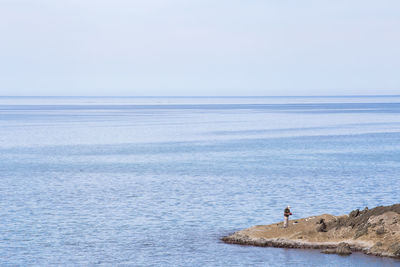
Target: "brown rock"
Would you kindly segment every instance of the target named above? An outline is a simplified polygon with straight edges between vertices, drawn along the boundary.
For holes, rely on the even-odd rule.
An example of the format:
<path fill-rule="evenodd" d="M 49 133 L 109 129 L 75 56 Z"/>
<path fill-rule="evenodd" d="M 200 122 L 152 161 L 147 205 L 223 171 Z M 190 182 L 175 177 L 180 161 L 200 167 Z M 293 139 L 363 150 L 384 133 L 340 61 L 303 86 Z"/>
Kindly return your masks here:
<path fill-rule="evenodd" d="M 321 251 L 321 253 L 328 254 L 336 254 L 336 249 L 325 249 Z"/>
<path fill-rule="evenodd" d="M 348 255 L 352 254 L 352 252 L 349 244 L 344 242 L 340 243 L 336 249 L 336 253 L 339 255 Z"/>
<path fill-rule="evenodd" d="M 352 252 L 349 244 L 342 242 L 335 248 L 331 248 L 322 250 L 321 253 L 330 254 L 336 254 L 340 255 L 345 256 L 352 254 Z"/>
<path fill-rule="evenodd" d="M 393 243 L 390 247 L 389 249 L 395 256 L 400 257 L 400 243 Z"/>
<path fill-rule="evenodd" d="M 376 230 L 376 234 L 379 235 L 383 235 L 385 232 L 384 227 L 382 226 L 380 227 Z"/>
<path fill-rule="evenodd" d="M 357 210 L 352 210 L 354 211 L 350 212 L 349 217 L 353 218 L 358 216 L 360 213 L 359 209 L 355 209 Z"/>
<path fill-rule="evenodd" d="M 354 236 L 355 240 L 356 239 L 364 235 L 368 234 L 368 229 L 369 228 L 365 227 L 363 228 L 362 228 L 358 230 L 357 231 Z"/>
<path fill-rule="evenodd" d="M 317 228 L 317 232 L 327 232 L 327 225 L 324 220 L 325 219 L 321 219 L 319 222 L 319 226 Z"/>

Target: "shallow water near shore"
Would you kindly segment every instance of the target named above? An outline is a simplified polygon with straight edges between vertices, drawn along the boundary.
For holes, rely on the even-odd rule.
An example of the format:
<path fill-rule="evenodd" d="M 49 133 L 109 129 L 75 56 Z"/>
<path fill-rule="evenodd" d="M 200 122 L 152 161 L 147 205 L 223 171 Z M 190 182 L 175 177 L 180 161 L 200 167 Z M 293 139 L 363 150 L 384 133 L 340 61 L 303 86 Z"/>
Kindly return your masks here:
<path fill-rule="evenodd" d="M 356 253 L 348 257 L 321 254 L 318 250 L 303 250 L 251 247 L 225 244 L 219 240 L 224 235 L 252 226 L 280 221 L 285 205 L 292 205 L 293 219 L 326 213 L 338 215 L 360 208 L 399 203 L 400 143 L 400 96 L 372 97 L 272 97 L 188 98 L 48 97 L 0 97 L 0 195 L 1 201 L 0 266 L 83 266 L 88 265 L 111 266 L 357 266 L 400 266 L 399 260 L 366 256 Z"/>

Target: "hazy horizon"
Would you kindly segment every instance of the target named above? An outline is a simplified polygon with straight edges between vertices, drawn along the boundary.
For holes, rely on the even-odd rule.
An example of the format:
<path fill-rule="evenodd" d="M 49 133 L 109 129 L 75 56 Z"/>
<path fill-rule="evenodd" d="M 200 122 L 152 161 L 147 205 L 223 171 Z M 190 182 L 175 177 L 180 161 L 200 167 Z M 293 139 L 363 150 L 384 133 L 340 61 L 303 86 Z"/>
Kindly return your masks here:
<path fill-rule="evenodd" d="M 0 97 L 6 98 L 9 97 L 22 97 L 20 98 L 27 97 L 37 98 L 44 97 L 55 97 L 53 98 L 62 97 L 71 97 L 104 98 L 139 98 L 258 98 L 256 97 L 265 98 L 287 98 L 294 97 L 292 98 L 301 97 L 328 97 L 326 98 L 333 97 L 331 98 L 340 97 L 400 97 L 400 94 L 367 94 L 351 95 L 342 94 L 340 95 L 0 95 Z"/>

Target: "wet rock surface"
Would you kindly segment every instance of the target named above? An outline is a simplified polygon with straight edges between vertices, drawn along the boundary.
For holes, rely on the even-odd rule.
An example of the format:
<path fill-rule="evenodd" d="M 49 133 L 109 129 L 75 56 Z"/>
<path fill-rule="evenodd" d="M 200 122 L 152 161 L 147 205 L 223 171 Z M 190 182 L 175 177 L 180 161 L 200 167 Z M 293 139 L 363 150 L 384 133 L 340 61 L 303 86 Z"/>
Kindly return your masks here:
<path fill-rule="evenodd" d="M 356 250 L 371 255 L 393 257 L 400 258 L 400 212 L 400 204 L 396 204 L 391 206 L 382 206 L 371 209 L 366 208 L 360 211 L 359 209 L 351 211 L 348 215 L 336 216 L 327 214 L 289 221 L 289 228 L 283 228 L 282 222 L 269 225 L 261 225 L 252 227 L 222 238 L 223 242 L 235 244 L 289 248 L 305 248 L 322 249 L 323 253 L 343 255 L 349 255 Z"/>
<path fill-rule="evenodd" d="M 329 254 L 336 254 L 340 255 L 345 256 L 351 255 L 352 253 L 350 245 L 344 242 L 341 243 L 340 242 L 336 248 L 329 249 L 325 249 L 321 251 L 322 253 Z"/>
<path fill-rule="evenodd" d="M 352 254 L 352 252 L 349 244 L 343 242 L 341 243 L 340 243 L 336 249 L 336 253 L 340 255 L 348 255 Z"/>

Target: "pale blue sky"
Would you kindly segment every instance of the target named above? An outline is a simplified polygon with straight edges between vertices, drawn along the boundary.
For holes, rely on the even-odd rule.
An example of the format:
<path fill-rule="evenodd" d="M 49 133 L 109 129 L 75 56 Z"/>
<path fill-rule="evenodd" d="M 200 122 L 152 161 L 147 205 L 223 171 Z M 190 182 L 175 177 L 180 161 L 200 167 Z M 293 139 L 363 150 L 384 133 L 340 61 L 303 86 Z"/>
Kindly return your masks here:
<path fill-rule="evenodd" d="M 144 0 L 0 0 L 0 95 L 189 95 L 317 95 L 370 94 L 400 94 L 400 0 L 304 0 L 300 1 L 276 0 Z"/>

